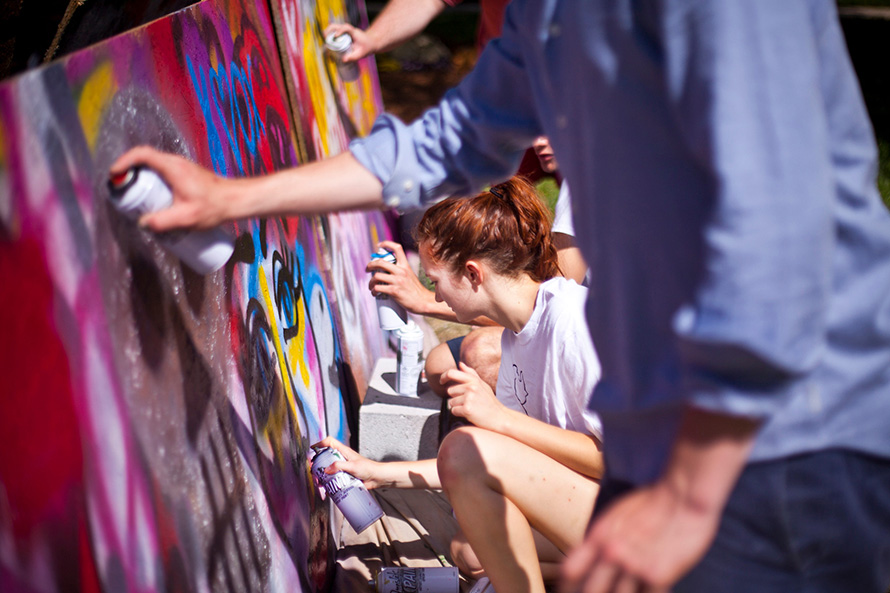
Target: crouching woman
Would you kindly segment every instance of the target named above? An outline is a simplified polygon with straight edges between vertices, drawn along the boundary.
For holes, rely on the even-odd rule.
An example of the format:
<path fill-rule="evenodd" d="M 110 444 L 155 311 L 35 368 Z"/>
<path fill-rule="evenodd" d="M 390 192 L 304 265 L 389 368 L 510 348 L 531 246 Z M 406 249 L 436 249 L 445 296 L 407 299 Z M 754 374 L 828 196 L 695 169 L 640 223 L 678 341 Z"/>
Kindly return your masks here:
<path fill-rule="evenodd" d="M 437 459 L 403 462 L 374 462 L 329 438 L 321 443 L 341 450 L 347 460 L 334 464 L 329 471 L 344 470 L 363 480 L 368 488 L 384 486 L 443 488 L 452 504 L 461 531 L 452 546 L 455 562 L 464 572 L 477 577 L 486 574 L 497 591 L 544 592 L 544 581 L 557 578 L 556 568 L 566 552 L 582 541 L 603 472 L 598 419 L 585 408 L 601 370 L 583 318 L 586 288 L 559 276 L 556 251 L 550 233 L 550 217 L 532 187 L 516 177 L 473 198 L 444 200 L 428 210 L 416 229 L 422 267 L 435 286 L 436 298 L 451 306 L 460 321 L 485 315 L 505 327 L 496 393 L 465 364 L 442 375 L 452 413 L 472 424 L 454 430 L 443 440 Z"/>

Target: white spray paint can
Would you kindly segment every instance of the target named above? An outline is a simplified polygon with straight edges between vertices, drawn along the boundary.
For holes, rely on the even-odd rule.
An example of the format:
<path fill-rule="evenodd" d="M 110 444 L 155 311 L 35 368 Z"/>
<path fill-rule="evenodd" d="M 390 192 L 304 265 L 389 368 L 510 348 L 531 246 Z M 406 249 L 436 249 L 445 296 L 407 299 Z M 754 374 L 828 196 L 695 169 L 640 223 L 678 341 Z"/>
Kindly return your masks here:
<path fill-rule="evenodd" d="M 345 459 L 339 451 L 328 446 L 317 450 L 311 461 L 311 472 L 317 483 L 324 487 L 327 494 L 334 502 L 356 533 L 360 533 L 383 516 L 382 509 L 360 480 L 342 470 L 332 474 L 326 474 L 325 469 L 336 461 Z"/>
<path fill-rule="evenodd" d="M 457 568 L 451 567 L 425 567 L 409 568 L 385 567 L 378 573 L 375 579 L 369 582 L 370 586 L 375 587 L 376 593 L 459 593 L 459 573 Z"/>
<path fill-rule="evenodd" d="M 384 330 L 398 330 L 405 327 L 408 318 L 406 310 L 392 298 L 387 295 L 378 293 L 376 296 L 376 301 L 380 326 Z M 397 260 L 394 253 L 381 248 L 376 253 L 372 254 L 372 260 L 379 259 L 395 264 Z"/>
<path fill-rule="evenodd" d="M 344 63 L 342 60 L 343 56 L 350 50 L 353 44 L 352 37 L 347 33 L 338 34 L 332 33 L 325 38 L 325 47 L 332 55 L 337 62 L 338 70 L 342 79 L 349 82 L 354 81 L 359 77 L 360 71 L 357 62 Z"/>
<path fill-rule="evenodd" d="M 398 342 L 396 385 L 397 391 L 403 396 L 418 397 L 417 387 L 423 367 L 423 346 L 424 336 L 423 332 L 414 322 L 409 320 L 406 326 L 396 331 Z"/>
<path fill-rule="evenodd" d="M 169 207 L 173 200 L 170 189 L 157 173 L 147 167 L 133 167 L 121 174 L 113 176 L 108 181 L 111 202 L 120 213 L 135 222 L 144 214 Z M 204 231 L 176 231 L 154 235 L 160 243 L 175 254 L 191 268 L 199 274 L 207 274 L 221 268 L 230 258 L 234 250 L 234 241 L 224 230 L 217 228 Z"/>

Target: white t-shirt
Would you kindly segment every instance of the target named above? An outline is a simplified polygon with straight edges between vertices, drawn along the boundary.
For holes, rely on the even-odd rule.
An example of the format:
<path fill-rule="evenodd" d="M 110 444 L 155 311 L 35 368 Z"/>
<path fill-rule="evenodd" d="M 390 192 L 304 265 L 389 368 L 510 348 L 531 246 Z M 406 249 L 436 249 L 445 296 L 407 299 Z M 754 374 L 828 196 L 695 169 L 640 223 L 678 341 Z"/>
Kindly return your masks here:
<path fill-rule="evenodd" d="M 588 289 L 570 280 L 558 277 L 542 283 L 538 292 L 532 316 L 520 333 L 505 329 L 502 335 L 502 356 L 499 370 L 496 394 L 499 401 L 510 408 L 552 425 L 602 438 L 602 428 L 598 417 L 587 409 L 586 403 L 601 375 L 601 367 L 586 325 L 584 308 Z"/>
<path fill-rule="evenodd" d="M 554 210 L 554 218 L 552 226 L 552 232 L 559 232 L 574 237 L 575 235 L 573 224 L 572 216 L 571 197 L 569 189 L 568 182 L 564 180 L 560 188 L 560 190 Z"/>

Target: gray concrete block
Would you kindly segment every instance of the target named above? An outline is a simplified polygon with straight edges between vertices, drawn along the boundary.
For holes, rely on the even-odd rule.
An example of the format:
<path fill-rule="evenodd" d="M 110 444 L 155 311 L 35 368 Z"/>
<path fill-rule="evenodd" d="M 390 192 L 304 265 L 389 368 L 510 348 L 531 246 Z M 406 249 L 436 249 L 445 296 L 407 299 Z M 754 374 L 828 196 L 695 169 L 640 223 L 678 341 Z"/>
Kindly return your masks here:
<path fill-rule="evenodd" d="M 368 458 L 379 461 L 412 460 L 434 458 L 437 454 L 439 435 L 439 415 L 442 399 L 430 390 L 425 380 L 421 381 L 417 397 L 408 397 L 398 394 L 395 389 L 396 359 L 384 358 L 377 362 L 363 403 L 359 411 L 359 453 Z"/>

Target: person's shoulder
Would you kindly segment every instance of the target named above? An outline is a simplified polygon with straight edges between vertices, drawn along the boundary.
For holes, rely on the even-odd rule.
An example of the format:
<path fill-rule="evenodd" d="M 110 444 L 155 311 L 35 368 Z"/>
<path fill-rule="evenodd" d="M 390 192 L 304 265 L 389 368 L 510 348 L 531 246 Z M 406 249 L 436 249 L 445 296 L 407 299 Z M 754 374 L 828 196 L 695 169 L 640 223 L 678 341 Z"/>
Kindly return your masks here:
<path fill-rule="evenodd" d="M 579 300 L 583 301 L 587 296 L 588 291 L 587 287 L 580 285 L 573 280 L 561 276 L 557 276 L 542 283 L 541 289 L 554 298 L 562 301 L 575 300 Z"/>
<path fill-rule="evenodd" d="M 560 276 L 546 281 L 541 285 L 542 301 L 545 305 L 550 319 L 573 323 L 577 320 L 584 321 L 584 307 L 588 291 L 587 287 L 579 285 L 574 281 Z"/>

